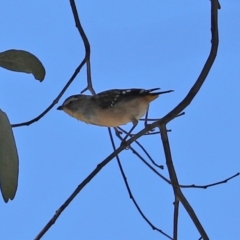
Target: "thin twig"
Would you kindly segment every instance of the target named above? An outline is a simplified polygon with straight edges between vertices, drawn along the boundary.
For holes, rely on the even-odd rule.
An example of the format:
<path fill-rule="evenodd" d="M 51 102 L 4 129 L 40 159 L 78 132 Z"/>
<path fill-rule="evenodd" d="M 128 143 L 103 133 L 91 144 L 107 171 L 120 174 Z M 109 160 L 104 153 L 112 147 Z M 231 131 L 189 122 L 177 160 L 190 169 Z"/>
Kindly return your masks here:
<path fill-rule="evenodd" d="M 160 120 L 160 118 L 152 119 L 154 118 L 147 118 L 147 121 L 156 121 Z M 175 118 L 178 117 L 185 115 L 185 112 L 183 112 L 179 113 L 179 114 L 175 116 Z M 139 121 L 146 121 L 145 118 L 143 119 L 139 119 Z M 146 123 L 145 126 L 147 125 Z"/>
<path fill-rule="evenodd" d="M 220 185 L 226 183 L 230 180 L 231 180 L 236 177 L 240 175 L 239 171 L 238 173 L 235 174 L 223 180 L 217 182 L 204 185 L 188 184 L 179 184 L 179 187 L 184 188 L 193 188 L 206 189 L 210 187 L 215 187 L 213 186 Z M 146 161 L 132 146 L 129 146 L 129 148 L 142 162 L 156 174 L 166 182 L 171 185 L 173 185 L 170 180 L 165 177 L 161 174 Z M 121 140 L 124 139 L 118 134 L 115 135 Z M 114 128 L 116 132 L 117 129 Z M 133 141 L 136 142 L 137 142 L 137 140 Z M 160 131 L 159 132 L 160 134 Z"/>
<path fill-rule="evenodd" d="M 77 29 L 78 29 L 81 37 L 84 43 L 85 51 L 85 58 L 87 73 L 87 87 L 83 90 L 80 92 L 82 93 L 88 90 L 94 95 L 96 94 L 93 88 L 91 77 L 91 69 L 90 58 L 91 50 L 89 42 L 87 37 L 81 24 L 75 2 L 74 0 L 70 0 L 70 3 L 73 14 Z"/>
<path fill-rule="evenodd" d="M 123 179 L 127 190 L 130 198 L 133 202 L 138 211 L 144 220 L 150 225 L 153 230 L 156 230 L 165 236 L 170 239 L 172 239 L 172 237 L 171 237 L 163 231 L 152 224 L 151 222 L 145 215 L 142 211 L 135 199 L 133 195 L 127 180 L 127 178 L 125 174 L 122 166 L 118 155 L 116 156 L 118 165 Z M 111 130 L 111 128 L 108 128 L 108 130 L 112 146 L 114 151 L 116 150 L 115 144 L 113 138 Z"/>
<path fill-rule="evenodd" d="M 143 146 L 144 145 L 140 144 L 140 142 L 136 140 L 137 141 L 135 141 L 138 146 L 140 147 L 150 160 L 154 166 L 155 166 L 161 169 L 164 169 L 163 165 L 160 165 L 156 163 L 155 162 L 147 151 Z"/>
<path fill-rule="evenodd" d="M 142 145 L 142 144 L 139 143 L 139 141 L 135 140 L 135 142 L 143 151 L 147 156 L 149 159 L 153 164 L 155 166 L 161 169 L 164 169 L 163 165 L 156 164 L 152 157 L 150 155 L 147 151 Z M 115 133 L 118 138 L 122 141 L 123 139 L 120 135 L 118 130 L 115 128 L 113 129 L 115 129 Z M 120 130 L 126 134 L 127 132 L 125 130 L 120 127 L 118 127 Z"/>
<path fill-rule="evenodd" d="M 74 80 L 86 62 L 87 64 L 87 73 L 88 85 L 87 89 L 89 89 L 93 95 L 94 93 L 95 95 L 94 89 L 93 91 L 91 80 L 90 61 L 90 46 L 87 38 L 80 23 L 77 11 L 74 0 L 70 0 L 70 2 L 75 21 L 76 27 L 77 27 L 79 31 L 84 44 L 85 50 L 85 56 L 81 63 L 80 64 L 76 69 L 71 77 L 58 95 L 49 106 L 46 110 L 45 110 L 39 115 L 31 120 L 24 122 L 10 125 L 13 127 L 15 127 L 28 126 L 38 121 L 50 111 L 53 107 L 53 106 L 57 104 L 59 100 Z"/>
<path fill-rule="evenodd" d="M 76 69 L 72 76 L 64 87 L 58 95 L 49 106 L 46 110 L 45 110 L 39 115 L 31 120 L 24 122 L 15 124 L 11 124 L 11 127 L 15 127 L 28 126 L 38 121 L 50 111 L 53 107 L 53 106 L 57 104 L 59 100 L 62 96 L 73 81 L 76 77 L 85 63 L 85 59 L 83 59 L 79 66 Z"/>
<path fill-rule="evenodd" d="M 173 222 L 173 239 L 176 240 L 177 240 L 178 232 L 178 224 L 179 208 L 179 201 L 175 195 L 174 207 L 174 211 Z"/>
<path fill-rule="evenodd" d="M 116 134 L 118 134 L 118 135 L 122 133 L 123 133 L 127 134 L 128 132 L 123 129 L 123 128 L 119 126 L 115 128 Z M 161 132 L 157 131 L 153 130 L 155 129 L 151 129 L 151 132 L 148 132 L 142 135 L 143 136 L 157 135 Z M 129 136 L 129 137 L 133 137 L 135 134 L 130 133 Z M 171 132 L 171 130 L 167 130 L 170 132 Z M 121 131 L 118 131 L 119 130 Z"/>
<path fill-rule="evenodd" d="M 133 153 L 134 154 L 149 168 L 156 174 L 166 182 L 170 184 L 171 184 L 170 180 L 169 180 L 161 174 L 146 161 L 134 148 L 130 145 L 129 144 L 128 149 L 130 149 Z M 122 141 L 123 138 L 119 135 L 116 136 Z"/>
<path fill-rule="evenodd" d="M 178 185 L 182 188 L 198 188 L 207 189 L 207 188 L 222 184 L 226 183 L 230 180 L 240 175 L 239 171 L 238 173 L 237 173 L 230 177 L 224 180 L 210 184 L 204 185 L 194 185 L 196 184 L 188 185 Z"/>

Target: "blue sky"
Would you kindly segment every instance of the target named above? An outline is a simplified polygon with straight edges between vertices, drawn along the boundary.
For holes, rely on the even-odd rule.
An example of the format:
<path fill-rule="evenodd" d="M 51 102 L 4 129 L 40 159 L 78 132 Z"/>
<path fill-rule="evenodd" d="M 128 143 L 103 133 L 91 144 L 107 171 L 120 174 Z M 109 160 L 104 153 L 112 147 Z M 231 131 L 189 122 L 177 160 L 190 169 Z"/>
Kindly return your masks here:
<path fill-rule="evenodd" d="M 93 85 L 96 92 L 114 88 L 152 88 L 159 87 L 163 90 L 175 89 L 174 93 L 162 96 L 151 104 L 150 118 L 162 117 L 183 99 L 196 79 L 208 55 L 210 48 L 210 1 L 161 1 L 153 0 L 138 2 L 122 0 L 113 2 L 105 1 L 95 1 L 77 2 L 80 19 L 91 44 L 91 57 Z M 15 128 L 14 132 L 20 160 L 20 171 L 18 191 L 14 200 L 6 204 L 0 200 L 1 218 L 1 239 L 33 239 L 82 180 L 105 158 L 111 153 L 112 149 L 106 128 L 93 126 L 80 122 L 57 110 L 55 106 L 44 118 L 28 127 Z M 220 45 L 216 61 L 203 87 L 192 103 L 185 111 L 185 115 L 170 122 L 168 128 L 172 130 L 169 136 L 173 158 L 180 183 L 203 185 L 222 180 L 240 171 L 239 151 L 240 133 L 239 123 L 240 119 L 239 109 L 240 81 L 239 61 L 240 57 L 240 21 L 239 14 L 240 2 L 232 0 L 221 2 L 222 8 L 219 14 Z M 84 56 L 83 43 L 75 26 L 69 1 L 11 1 L 3 3 L 0 10 L 0 19 L 1 51 L 12 49 L 26 50 L 36 55 L 42 62 L 46 70 L 46 78 L 41 84 L 30 75 L 0 69 L 0 108 L 7 113 L 11 123 L 17 123 L 29 120 L 41 113 L 54 100 Z M 63 213 L 54 225 L 42 239 L 167 239 L 150 228 L 140 216 L 129 197 L 115 159 L 114 159 L 90 182 Z M 239 239 L 240 206 L 239 176 L 228 183 L 204 190 L 190 189 L 183 190 L 205 229 L 211 239 Z M 142 210 L 154 225 L 171 235 L 174 198 L 171 187 L 161 180 L 147 168 L 127 149 L 119 154 L 132 191 Z M 179 228 L 179 239 L 198 239 L 199 235 L 183 207 L 180 207 Z M 165 164 L 160 136 L 156 135 L 151 137 L 144 137 L 140 140 L 158 164 Z M 60 105 L 66 97 L 80 92 L 86 85 L 86 71 L 84 67 L 81 72 L 59 102 Z M 166 168 L 160 172 L 168 177 Z M 140 123 L 137 131 L 143 127 Z"/>

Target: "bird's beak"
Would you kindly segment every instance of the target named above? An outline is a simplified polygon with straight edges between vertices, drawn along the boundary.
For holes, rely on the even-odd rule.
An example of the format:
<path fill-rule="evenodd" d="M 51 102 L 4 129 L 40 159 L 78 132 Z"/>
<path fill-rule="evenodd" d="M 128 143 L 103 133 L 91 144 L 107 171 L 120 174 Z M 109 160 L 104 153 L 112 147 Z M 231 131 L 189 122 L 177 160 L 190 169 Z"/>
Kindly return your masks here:
<path fill-rule="evenodd" d="M 59 110 L 63 110 L 63 106 L 60 106 L 56 109 Z"/>

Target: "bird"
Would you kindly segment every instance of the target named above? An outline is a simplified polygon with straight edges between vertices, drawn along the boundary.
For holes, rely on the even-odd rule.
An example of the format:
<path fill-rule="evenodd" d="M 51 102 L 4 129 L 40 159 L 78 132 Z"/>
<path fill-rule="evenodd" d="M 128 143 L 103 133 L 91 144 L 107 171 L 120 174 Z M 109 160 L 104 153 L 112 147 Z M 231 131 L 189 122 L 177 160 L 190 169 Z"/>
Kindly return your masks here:
<path fill-rule="evenodd" d="M 145 89 L 131 88 L 133 89 L 115 89 L 104 91 L 94 95 L 89 95 L 81 94 L 73 95 L 67 98 L 56 110 L 62 110 L 71 116 L 79 120 L 89 124 L 106 127 L 117 127 L 132 122 L 133 126 L 130 130 L 128 136 L 136 126 L 140 118 L 144 116 L 148 110 L 150 102 L 156 99 L 161 94 L 169 93 L 174 90 L 162 91 L 156 91 L 161 88 Z"/>

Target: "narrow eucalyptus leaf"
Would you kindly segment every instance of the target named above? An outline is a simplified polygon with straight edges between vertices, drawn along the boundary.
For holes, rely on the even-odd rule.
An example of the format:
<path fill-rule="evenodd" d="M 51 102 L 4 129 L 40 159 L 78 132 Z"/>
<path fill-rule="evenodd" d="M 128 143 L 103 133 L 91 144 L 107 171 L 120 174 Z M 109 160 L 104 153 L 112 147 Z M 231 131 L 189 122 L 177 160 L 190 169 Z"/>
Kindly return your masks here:
<path fill-rule="evenodd" d="M 35 79 L 41 81 L 44 79 L 45 75 L 45 71 L 44 67 L 38 58 L 32 54 L 26 51 L 22 50 L 17 50 L 11 49 L 13 50 L 8 50 L 4 52 L 0 52 L 0 66 L 4 68 L 12 71 L 30 73 L 34 75 Z"/>
<path fill-rule="evenodd" d="M 10 198 L 12 201 L 15 196 L 17 190 L 18 182 L 19 166 L 19 162 L 17 150 L 14 137 L 10 123 L 7 116 L 4 112 L 0 110 L 0 187 L 4 201 L 7 202 Z"/>

